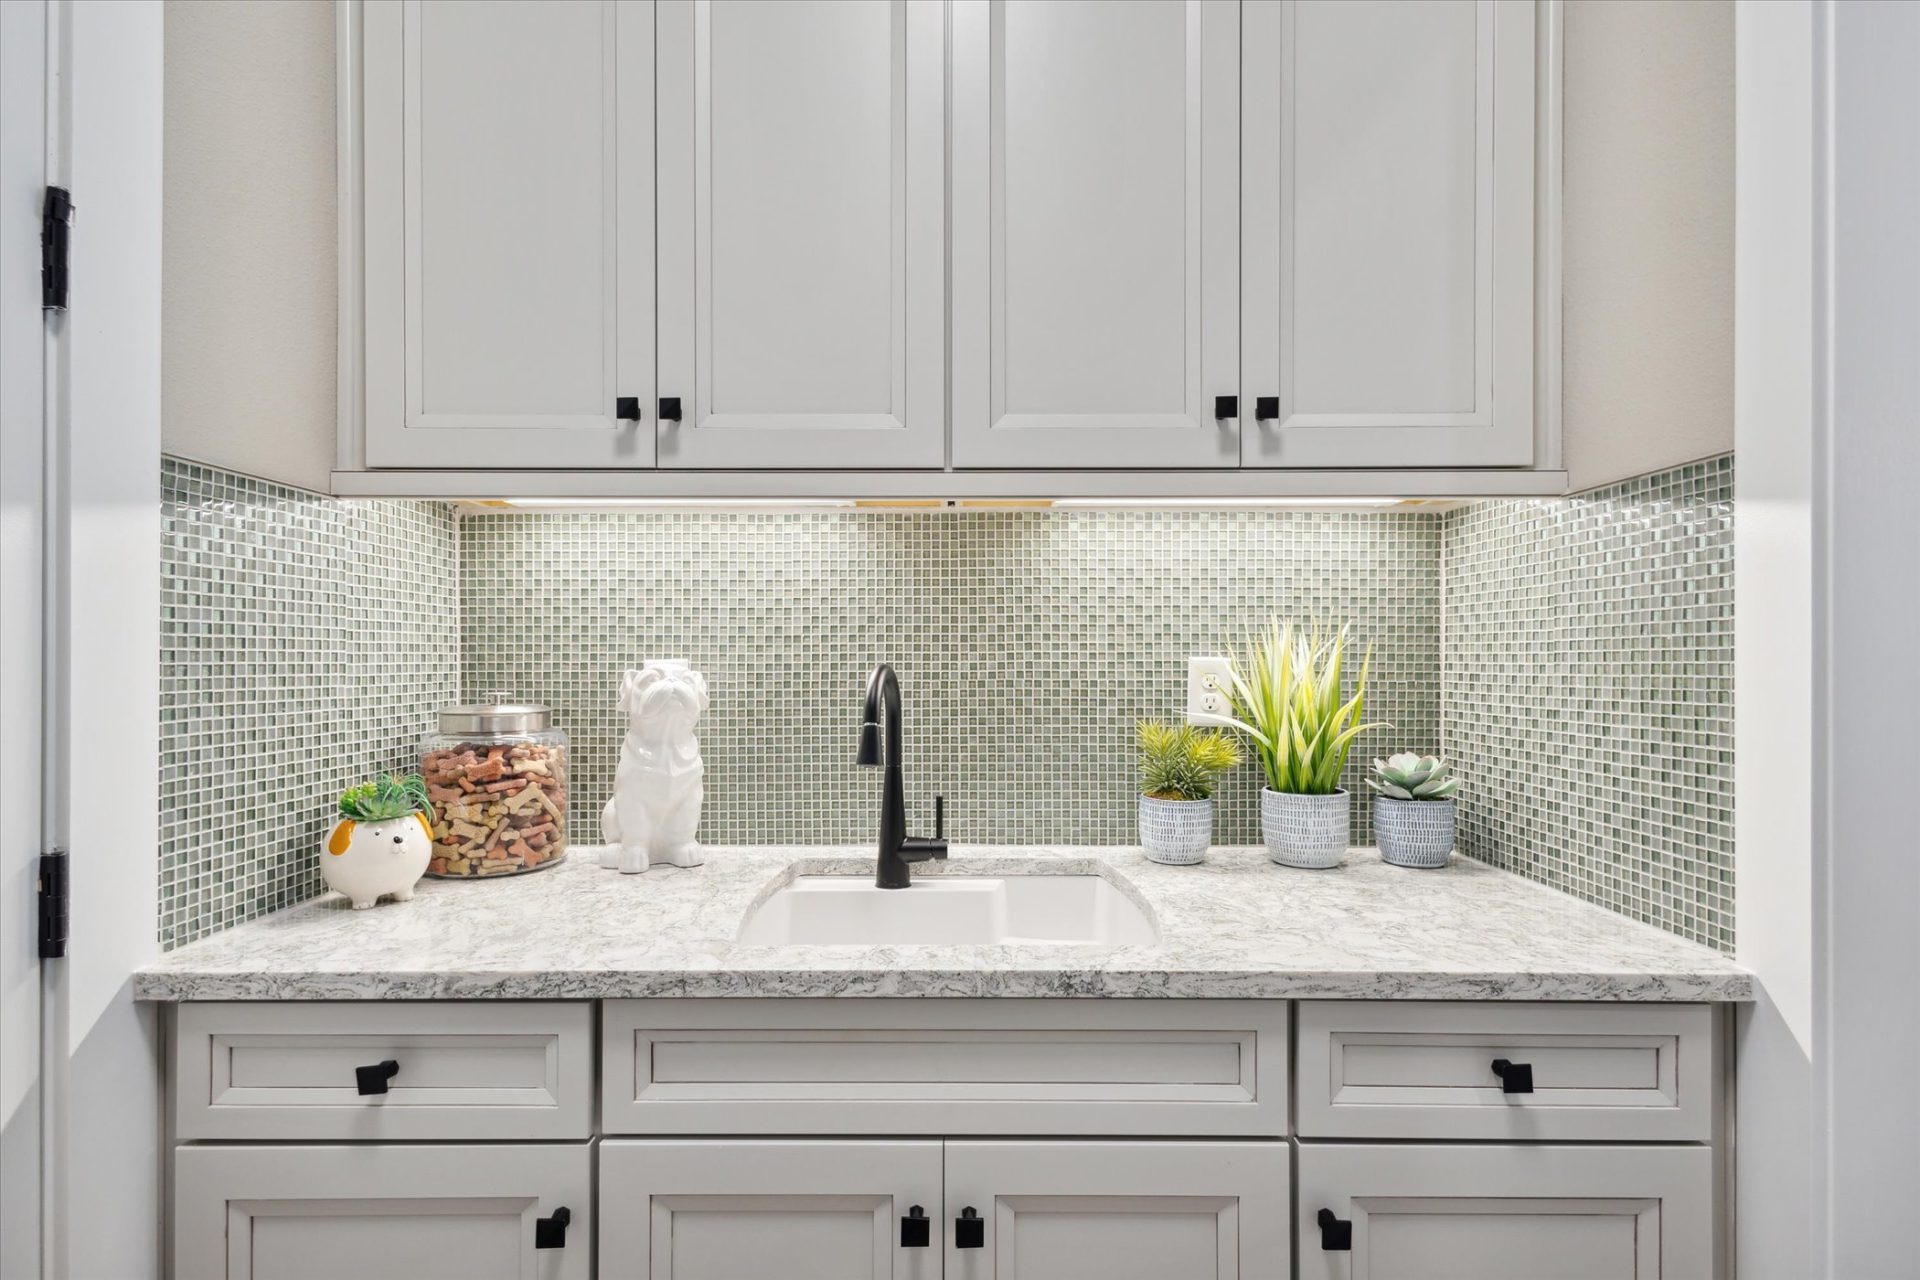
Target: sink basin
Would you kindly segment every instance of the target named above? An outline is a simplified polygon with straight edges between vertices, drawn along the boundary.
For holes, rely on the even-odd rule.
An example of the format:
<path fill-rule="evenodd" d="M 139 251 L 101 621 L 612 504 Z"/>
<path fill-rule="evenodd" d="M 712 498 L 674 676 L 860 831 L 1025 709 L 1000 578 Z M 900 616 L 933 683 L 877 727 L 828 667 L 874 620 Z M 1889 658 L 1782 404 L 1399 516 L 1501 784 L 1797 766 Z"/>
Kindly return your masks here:
<path fill-rule="evenodd" d="M 878 889 L 870 878 L 843 876 L 802 876 L 776 891 L 746 916 L 737 940 L 745 945 L 932 945 L 1069 944 L 1122 945 L 1157 941 L 1155 926 L 1136 903 L 1101 876 L 1084 874 L 1038 874 L 997 877 L 924 877 L 905 889 Z"/>

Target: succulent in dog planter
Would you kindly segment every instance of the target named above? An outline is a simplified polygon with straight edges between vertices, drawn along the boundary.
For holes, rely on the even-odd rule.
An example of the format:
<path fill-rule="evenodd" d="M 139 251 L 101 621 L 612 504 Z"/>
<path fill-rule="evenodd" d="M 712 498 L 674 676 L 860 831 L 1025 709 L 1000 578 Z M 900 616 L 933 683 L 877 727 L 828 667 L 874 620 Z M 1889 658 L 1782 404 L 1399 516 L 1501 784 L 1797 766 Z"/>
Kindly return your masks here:
<path fill-rule="evenodd" d="M 1374 824 L 1383 861 L 1403 867 L 1434 868 L 1445 866 L 1454 845 L 1455 809 L 1452 797 L 1460 781 L 1450 776 L 1448 762 L 1435 756 L 1421 756 L 1408 752 L 1373 761 L 1374 776 L 1367 779 L 1374 792 Z"/>
<path fill-rule="evenodd" d="M 346 896 L 355 910 L 372 907 L 382 895 L 403 903 L 412 898 L 414 886 L 426 870 L 432 850 L 432 831 L 427 812 L 429 801 L 425 784 L 419 775 L 391 775 L 351 787 L 339 798 L 340 819 L 330 834 L 320 866 L 328 887 Z"/>
<path fill-rule="evenodd" d="M 1267 781 L 1261 795 L 1262 834 L 1272 862 L 1296 868 L 1323 869 L 1338 865 L 1349 843 L 1351 796 L 1339 785 L 1353 740 L 1362 733 L 1385 725 L 1363 722 L 1371 650 L 1365 655 L 1351 697 L 1342 702 L 1342 679 L 1348 633 L 1345 625 L 1330 636 L 1275 619 L 1230 662 L 1234 717 L 1225 722 L 1251 739 Z"/>
<path fill-rule="evenodd" d="M 1141 779 L 1138 819 L 1140 843 L 1148 860 L 1171 865 L 1190 865 L 1203 862 L 1212 834 L 1212 795 L 1220 775 L 1241 763 L 1240 750 L 1232 738 L 1219 731 L 1144 719 L 1136 727 Z"/>

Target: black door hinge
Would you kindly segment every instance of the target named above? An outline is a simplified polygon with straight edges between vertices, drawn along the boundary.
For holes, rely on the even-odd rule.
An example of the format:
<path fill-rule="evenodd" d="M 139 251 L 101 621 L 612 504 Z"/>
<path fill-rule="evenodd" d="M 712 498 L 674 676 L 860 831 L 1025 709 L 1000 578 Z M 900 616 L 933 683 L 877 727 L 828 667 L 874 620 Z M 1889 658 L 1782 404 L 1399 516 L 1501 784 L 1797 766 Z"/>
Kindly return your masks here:
<path fill-rule="evenodd" d="M 47 188 L 43 214 L 42 241 L 42 310 L 61 312 L 68 308 L 68 277 L 70 229 L 74 218 L 74 210 L 69 190 L 52 185 Z"/>
<path fill-rule="evenodd" d="M 38 900 L 38 956 L 42 959 L 61 958 L 67 955 L 69 919 L 69 887 L 68 854 L 62 849 L 40 856 L 37 888 Z"/>

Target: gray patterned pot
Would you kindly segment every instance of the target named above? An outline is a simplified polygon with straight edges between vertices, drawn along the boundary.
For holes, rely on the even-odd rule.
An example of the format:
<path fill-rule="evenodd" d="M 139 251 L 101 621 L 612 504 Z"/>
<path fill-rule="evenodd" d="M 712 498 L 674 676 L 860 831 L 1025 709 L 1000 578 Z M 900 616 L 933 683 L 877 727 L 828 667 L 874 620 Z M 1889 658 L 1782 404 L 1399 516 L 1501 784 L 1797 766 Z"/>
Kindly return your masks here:
<path fill-rule="evenodd" d="M 1446 866 L 1454 845 L 1455 805 L 1453 800 L 1404 800 L 1376 794 L 1373 804 L 1374 824 L 1382 860 L 1392 865 L 1414 868 L 1437 868 Z"/>
<path fill-rule="evenodd" d="M 1142 794 L 1139 798 L 1138 825 L 1139 839 L 1146 857 L 1153 862 L 1172 865 L 1193 865 L 1203 861 L 1211 841 L 1212 827 L 1212 800 L 1167 800 Z"/>
<path fill-rule="evenodd" d="M 1350 825 L 1350 795 L 1345 789 L 1323 795 L 1281 793 L 1263 787 L 1261 794 L 1262 833 L 1271 861 L 1281 865 L 1305 869 L 1327 869 L 1339 864 L 1348 846 Z"/>

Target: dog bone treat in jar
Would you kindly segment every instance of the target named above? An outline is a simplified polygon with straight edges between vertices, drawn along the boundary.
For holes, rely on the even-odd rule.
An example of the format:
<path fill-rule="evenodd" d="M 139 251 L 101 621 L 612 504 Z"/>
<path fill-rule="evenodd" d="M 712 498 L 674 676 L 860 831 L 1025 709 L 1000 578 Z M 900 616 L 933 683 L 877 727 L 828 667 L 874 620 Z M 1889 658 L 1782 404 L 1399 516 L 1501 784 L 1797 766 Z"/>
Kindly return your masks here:
<path fill-rule="evenodd" d="M 567 737 L 552 726 L 549 707 L 500 701 L 442 709 L 438 729 L 422 746 L 420 771 L 429 792 L 434 839 L 427 875 L 450 878 L 491 877 L 533 871 L 559 862 L 566 854 Z"/>

